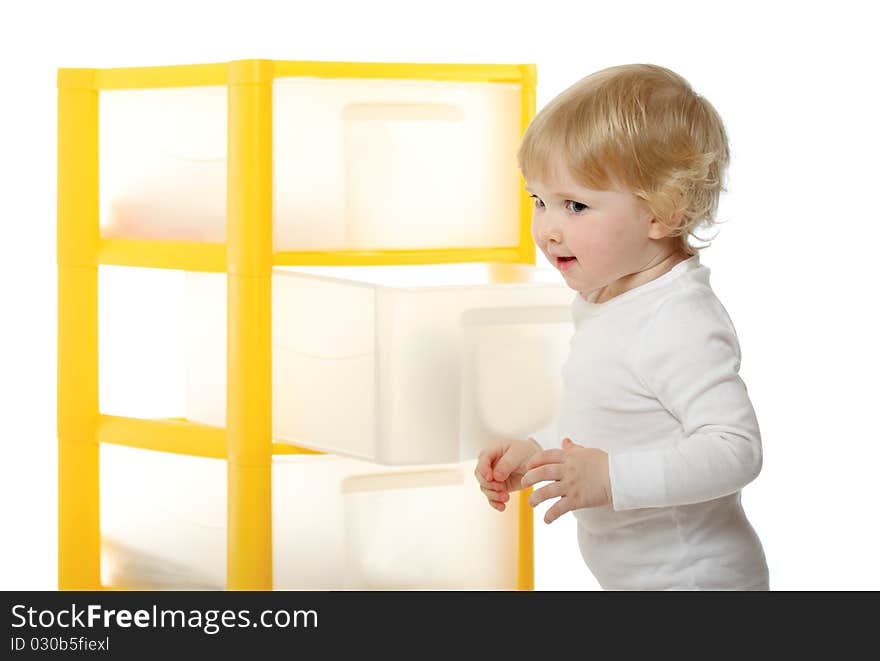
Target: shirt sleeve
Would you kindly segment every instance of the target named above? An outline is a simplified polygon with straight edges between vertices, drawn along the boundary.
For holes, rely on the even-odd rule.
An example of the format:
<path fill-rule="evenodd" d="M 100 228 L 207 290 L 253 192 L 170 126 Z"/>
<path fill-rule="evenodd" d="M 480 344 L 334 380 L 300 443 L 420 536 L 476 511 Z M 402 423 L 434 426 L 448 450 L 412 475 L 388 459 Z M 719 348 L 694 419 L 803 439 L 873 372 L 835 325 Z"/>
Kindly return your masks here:
<path fill-rule="evenodd" d="M 681 505 L 715 499 L 738 491 L 758 475 L 762 465 L 762 444 L 756 416 L 744 383 L 739 375 L 741 353 L 734 327 L 719 300 L 711 293 L 695 295 L 677 295 L 662 303 L 643 330 L 641 343 L 636 355 L 636 372 L 644 387 L 680 422 L 681 432 L 672 438 L 660 439 L 648 448 L 609 453 L 609 469 L 614 510 Z"/>

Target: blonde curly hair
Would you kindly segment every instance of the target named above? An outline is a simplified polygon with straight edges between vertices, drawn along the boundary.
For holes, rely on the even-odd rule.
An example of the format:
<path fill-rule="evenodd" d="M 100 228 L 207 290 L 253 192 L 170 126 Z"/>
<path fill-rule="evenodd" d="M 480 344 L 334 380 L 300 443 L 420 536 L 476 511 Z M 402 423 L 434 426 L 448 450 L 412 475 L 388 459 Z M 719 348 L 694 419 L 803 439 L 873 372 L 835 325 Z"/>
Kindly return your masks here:
<path fill-rule="evenodd" d="M 523 136 L 517 154 L 519 168 L 525 180 L 545 178 L 554 156 L 559 156 L 573 176 L 587 188 L 628 191 L 645 202 L 653 215 L 670 230 L 669 237 L 678 237 L 678 248 L 690 257 L 709 245 L 693 247 L 687 237 L 692 236 L 705 243 L 695 232 L 701 226 L 709 228 L 719 222 L 715 218 L 721 191 L 726 191 L 722 181 L 730 159 L 727 135 L 719 114 L 707 100 L 696 93 L 684 78 L 669 69 L 653 64 L 629 64 L 602 69 L 578 81 L 549 102 L 532 120 Z"/>

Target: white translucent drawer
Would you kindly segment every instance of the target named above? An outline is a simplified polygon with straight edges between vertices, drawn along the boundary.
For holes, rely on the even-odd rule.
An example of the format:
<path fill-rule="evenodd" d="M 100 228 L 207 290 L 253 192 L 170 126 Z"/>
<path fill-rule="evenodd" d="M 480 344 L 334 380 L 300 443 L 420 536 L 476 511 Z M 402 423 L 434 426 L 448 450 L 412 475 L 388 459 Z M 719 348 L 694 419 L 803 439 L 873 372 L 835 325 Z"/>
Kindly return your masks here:
<path fill-rule="evenodd" d="M 496 247 L 519 245 L 520 182 L 515 155 L 521 132 L 521 88 L 520 84 L 376 79 L 330 79 L 299 77 L 276 79 L 273 86 L 273 183 L 274 243 L 276 251 L 294 251 Z M 206 86 L 149 90 L 113 90 L 100 92 L 100 219 L 103 237 L 225 242 L 227 155 L 227 86 Z"/>
<path fill-rule="evenodd" d="M 349 584 L 382 584 L 384 589 L 409 589 L 417 585 L 453 588 L 508 586 L 515 579 L 517 507 L 500 514 L 487 505 L 473 477 L 474 463 L 443 467 L 442 475 L 452 474 L 463 480 L 456 488 L 446 488 L 403 474 L 397 484 L 432 484 L 429 489 L 391 490 L 387 505 L 375 510 L 369 518 L 358 508 L 380 494 L 367 495 L 360 491 L 344 494 L 344 482 L 352 477 L 356 489 L 366 477 L 377 474 L 377 484 L 386 484 L 389 468 L 348 458 L 330 456 L 279 455 L 272 458 L 273 583 L 276 590 L 342 590 Z M 101 489 L 102 582 L 105 586 L 126 589 L 224 589 L 226 585 L 227 513 L 227 470 L 226 461 L 101 444 Z M 406 514 L 398 497 L 406 494 L 456 540 L 476 529 L 487 531 L 486 540 L 466 546 L 471 556 L 454 568 L 435 562 L 437 548 L 428 548 L 440 530 L 424 535 L 429 520 L 414 522 L 416 511 Z M 390 546 L 392 538 L 374 526 L 382 517 L 402 515 L 401 524 L 411 525 L 425 542 L 418 557 L 407 565 L 394 564 L 404 555 L 416 554 L 421 543 L 414 534 L 396 549 Z M 484 567 L 490 573 L 474 578 L 477 568 Z M 364 541 L 366 531 L 378 533 Z M 361 560 L 358 549 L 367 554 Z M 349 534 L 347 525 L 356 526 Z"/>
<path fill-rule="evenodd" d="M 475 462 L 433 469 L 349 476 L 341 483 L 345 501 L 345 588 L 361 590 L 408 589 L 516 589 L 518 498 L 513 498 L 503 514 L 489 507 L 473 476 Z"/>
<path fill-rule="evenodd" d="M 101 444 L 101 519 L 103 584 L 128 589 L 225 589 L 227 572 L 227 461 Z M 340 485 L 345 476 L 376 470 L 370 463 L 332 456 L 278 455 L 272 460 L 272 499 L 273 575 L 275 589 L 322 590 L 342 589 L 344 582 L 344 513 Z"/>
<path fill-rule="evenodd" d="M 570 341 L 574 331 L 569 305 L 474 309 L 463 313 L 463 338 L 461 406 L 461 457 L 472 457 L 503 439 L 522 439 L 546 429 L 558 419 L 562 390 L 562 369 L 568 355 Z"/>
<path fill-rule="evenodd" d="M 520 309 L 524 317 L 534 308 L 569 305 L 572 294 L 556 273 L 525 266 L 464 264 L 439 266 L 277 269 L 273 277 L 273 437 L 306 447 L 387 464 L 424 464 L 456 462 L 476 457 L 475 451 L 461 455 L 462 411 L 462 382 L 466 363 L 463 317 L 468 311 L 497 308 Z M 226 307 L 225 276 L 218 274 L 189 274 L 187 284 L 187 418 L 208 424 L 225 425 L 226 379 Z M 528 346 L 519 340 L 520 328 L 508 329 L 519 354 L 478 364 L 501 371 L 495 378 L 516 373 L 519 364 L 528 363 L 533 380 L 518 378 L 523 389 L 517 401 L 547 399 L 538 389 L 559 376 L 554 360 L 528 354 Z M 502 276 L 519 282 L 496 282 Z M 567 346 L 567 338 L 555 337 L 560 344 Z M 546 350 L 546 341 L 532 348 Z"/>

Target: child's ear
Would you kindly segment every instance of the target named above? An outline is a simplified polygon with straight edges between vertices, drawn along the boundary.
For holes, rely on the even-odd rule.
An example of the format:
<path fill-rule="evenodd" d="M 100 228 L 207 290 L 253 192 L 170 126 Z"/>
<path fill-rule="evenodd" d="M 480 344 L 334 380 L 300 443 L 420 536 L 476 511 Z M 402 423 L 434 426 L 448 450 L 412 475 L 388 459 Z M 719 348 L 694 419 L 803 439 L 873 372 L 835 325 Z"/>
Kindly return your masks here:
<path fill-rule="evenodd" d="M 684 214 L 680 212 L 673 216 L 670 222 L 666 223 L 656 217 L 651 218 L 649 225 L 648 237 L 652 239 L 657 240 L 665 238 L 680 226 Z"/>

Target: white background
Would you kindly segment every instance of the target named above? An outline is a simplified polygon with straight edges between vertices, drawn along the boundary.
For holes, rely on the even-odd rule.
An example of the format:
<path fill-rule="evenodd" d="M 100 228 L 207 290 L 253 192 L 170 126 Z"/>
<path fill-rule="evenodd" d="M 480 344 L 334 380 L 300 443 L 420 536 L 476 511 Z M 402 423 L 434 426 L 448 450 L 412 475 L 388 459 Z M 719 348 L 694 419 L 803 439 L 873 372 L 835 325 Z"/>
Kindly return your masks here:
<path fill-rule="evenodd" d="M 733 161 L 718 217 L 728 222 L 701 259 L 712 271 L 712 284 L 736 324 L 743 353 L 741 373 L 753 399 L 764 441 L 764 471 L 742 492 L 745 508 L 764 544 L 774 589 L 880 589 L 878 378 L 877 252 L 880 230 L 877 194 L 878 125 L 877 68 L 880 57 L 868 3 L 839 1 L 734 3 L 672 2 L 444 1 L 433 5 L 375 0 L 368 2 L 87 2 L 5 3 L 0 13 L 0 42 L 4 65 L 0 125 L 0 178 L 3 239 L 0 359 L 2 530 L 0 589 L 56 589 L 56 447 L 55 424 L 56 292 L 55 242 L 56 130 L 56 69 L 218 62 L 246 58 L 357 61 L 537 63 L 539 108 L 577 79 L 608 65 L 650 61 L 678 71 L 719 110 L 729 134 Z M 579 557 L 571 514 L 547 527 L 541 520 L 543 507 L 536 514 L 536 581 L 538 589 L 596 589 L 596 584 Z"/>

